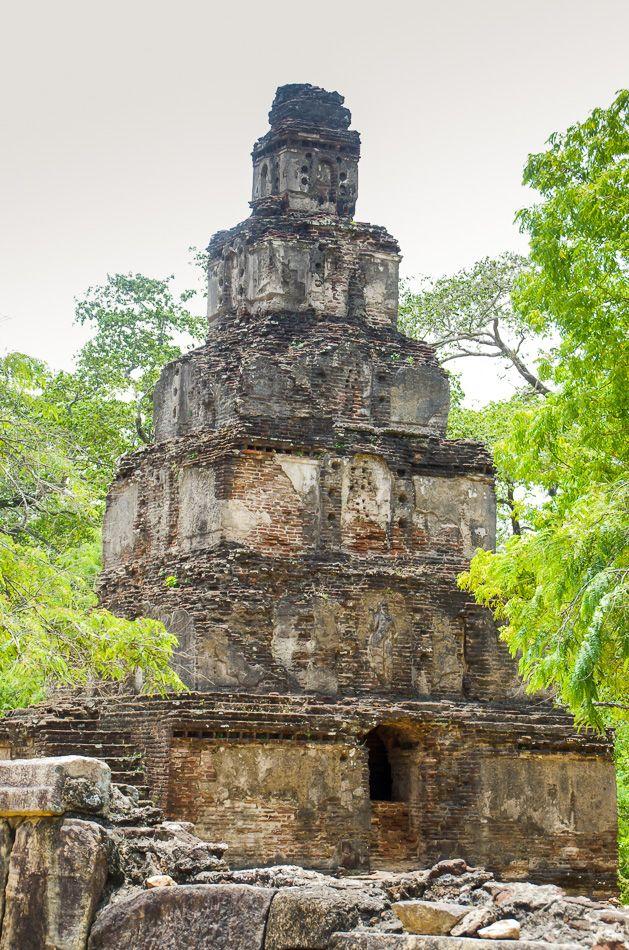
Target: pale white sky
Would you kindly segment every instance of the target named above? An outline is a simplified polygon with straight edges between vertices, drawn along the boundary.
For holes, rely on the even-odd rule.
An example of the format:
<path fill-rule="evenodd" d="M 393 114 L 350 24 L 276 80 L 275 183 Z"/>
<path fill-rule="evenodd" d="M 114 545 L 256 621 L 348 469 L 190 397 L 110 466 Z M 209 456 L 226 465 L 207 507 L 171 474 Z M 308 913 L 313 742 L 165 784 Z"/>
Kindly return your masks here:
<path fill-rule="evenodd" d="M 357 219 L 386 225 L 402 244 L 404 274 L 448 272 L 505 249 L 526 250 L 513 222 L 514 211 L 533 198 L 519 184 L 527 153 L 541 149 L 548 135 L 585 116 L 595 105 L 605 105 L 627 81 L 628 3 L 624 0 L 387 0 L 317 0 L 316 5 L 274 0 L 218 4 L 207 0 L 110 0 L 106 3 L 14 1 L 4 7 L 1 70 L 3 143 L 0 152 L 0 351 L 19 349 L 41 356 L 57 367 L 68 366 L 85 333 L 73 326 L 73 298 L 111 272 L 139 271 L 155 277 L 175 272 L 181 288 L 198 279 L 189 265 L 189 245 L 204 246 L 215 230 L 230 227 L 248 214 L 251 145 L 267 129 L 267 115 L 277 84 L 309 82 L 342 92 L 363 140 Z M 493 360 L 466 375 L 466 384 L 478 399 L 499 393 Z"/>

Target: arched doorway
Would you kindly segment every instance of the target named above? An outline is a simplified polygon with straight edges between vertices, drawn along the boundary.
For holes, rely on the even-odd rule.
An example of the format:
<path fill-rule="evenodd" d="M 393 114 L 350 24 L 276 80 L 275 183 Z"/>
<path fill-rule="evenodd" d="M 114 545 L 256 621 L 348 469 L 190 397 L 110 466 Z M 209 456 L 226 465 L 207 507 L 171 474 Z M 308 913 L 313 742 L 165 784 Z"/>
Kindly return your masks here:
<path fill-rule="evenodd" d="M 366 736 L 366 744 L 368 751 L 369 783 L 370 801 L 392 801 L 392 772 L 386 745 L 379 731 L 375 729 Z"/>

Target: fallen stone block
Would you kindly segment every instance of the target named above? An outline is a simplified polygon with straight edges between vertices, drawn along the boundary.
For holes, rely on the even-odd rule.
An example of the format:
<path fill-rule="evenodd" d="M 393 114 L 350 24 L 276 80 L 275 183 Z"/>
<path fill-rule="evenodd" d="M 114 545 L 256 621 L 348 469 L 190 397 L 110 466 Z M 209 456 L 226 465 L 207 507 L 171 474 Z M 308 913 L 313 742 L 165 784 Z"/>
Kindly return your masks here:
<path fill-rule="evenodd" d="M 65 756 L 63 757 L 16 760 L 0 760 L 0 817 L 15 817 L 60 816 L 69 812 L 95 814 L 104 812 L 109 804 L 111 791 L 111 770 L 105 762 L 97 759 L 80 756 Z"/>
<path fill-rule="evenodd" d="M 435 935 L 447 935 L 457 923 L 469 913 L 470 906 L 444 902 L 432 902 L 421 900 L 409 900 L 395 903 L 392 908 L 406 930 L 412 934 Z"/>
<path fill-rule="evenodd" d="M 377 896 L 367 889 L 355 888 L 345 890 L 334 887 L 314 887 L 306 885 L 302 887 L 287 887 L 279 891 L 272 902 L 264 950 L 327 950 L 333 933 L 339 930 L 349 930 L 362 922 L 380 914 L 385 908 L 384 895 Z"/>
<path fill-rule="evenodd" d="M 267 928 L 265 950 L 326 950 L 333 933 L 340 930 L 347 930 L 358 925 L 360 920 L 356 896 L 330 887 L 309 885 L 281 889 L 273 900 Z"/>
<path fill-rule="evenodd" d="M 108 906 L 99 915 L 92 928 L 88 946 L 89 950 L 128 950 L 153 947 L 163 950 L 182 950 L 186 948 L 211 948 L 215 950 L 263 950 L 265 928 L 274 890 L 246 885 L 200 885 L 152 888 L 133 897 Z"/>
<path fill-rule="evenodd" d="M 508 918 L 507 919 L 499 920 L 485 927 L 481 928 L 478 932 L 479 937 L 494 940 L 518 940 L 520 937 L 520 924 L 516 919 Z"/>
<path fill-rule="evenodd" d="M 51 948 L 58 950 L 84 950 L 93 917 L 107 878 L 108 864 L 108 848 L 107 833 L 99 824 L 79 819 L 42 819 L 24 821 L 18 826 L 10 859 L 5 896 L 5 910 L 0 941 L 0 950 Z"/>

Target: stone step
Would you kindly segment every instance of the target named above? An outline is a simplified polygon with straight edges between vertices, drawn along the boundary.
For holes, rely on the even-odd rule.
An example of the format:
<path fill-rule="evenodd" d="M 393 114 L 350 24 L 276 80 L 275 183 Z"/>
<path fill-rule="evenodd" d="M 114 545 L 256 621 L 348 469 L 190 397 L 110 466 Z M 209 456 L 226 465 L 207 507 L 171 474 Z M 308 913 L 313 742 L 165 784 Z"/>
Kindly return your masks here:
<path fill-rule="evenodd" d="M 579 950 L 580 945 L 573 943 L 551 943 L 531 940 L 499 940 L 442 936 L 431 936 L 404 934 L 389 934 L 356 931 L 334 934 L 329 946 L 330 950 L 548 950 L 552 947 L 556 950 Z"/>

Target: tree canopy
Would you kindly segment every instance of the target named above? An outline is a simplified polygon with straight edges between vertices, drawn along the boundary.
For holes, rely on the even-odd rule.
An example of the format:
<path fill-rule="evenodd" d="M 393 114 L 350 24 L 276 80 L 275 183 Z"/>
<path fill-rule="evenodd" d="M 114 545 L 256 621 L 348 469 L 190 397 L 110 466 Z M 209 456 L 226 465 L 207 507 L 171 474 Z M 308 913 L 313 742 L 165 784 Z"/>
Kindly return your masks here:
<path fill-rule="evenodd" d="M 627 444 L 627 224 L 629 216 L 629 94 L 622 91 L 608 109 L 596 109 L 585 121 L 550 139 L 548 151 L 530 157 L 525 170 L 525 182 L 540 191 L 542 201 L 519 214 L 521 225 L 531 236 L 531 267 L 520 276 L 513 294 L 514 307 L 534 331 L 557 333 L 560 342 L 542 362 L 540 373 L 555 387 L 545 398 L 514 416 L 511 433 L 499 449 L 510 456 L 513 475 L 526 485 L 546 492 L 542 504 L 529 504 L 527 514 L 532 530 L 512 539 L 497 554 L 478 552 L 462 583 L 502 621 L 504 638 L 521 657 L 521 669 L 533 687 L 552 687 L 579 719 L 600 725 L 605 721 L 599 703 L 616 703 L 620 708 L 629 702 L 629 628 L 627 624 L 628 519 Z"/>
<path fill-rule="evenodd" d="M 496 358 L 505 366 L 515 371 L 534 391 L 545 394 L 549 391 L 534 371 L 524 352 L 528 344 L 540 335 L 513 305 L 511 296 L 516 281 L 527 265 L 526 259 L 512 253 L 505 253 L 495 258 L 484 258 L 471 267 L 437 279 L 423 278 L 418 289 L 404 288 L 401 298 L 399 326 L 402 331 L 413 337 L 426 340 L 434 347 L 441 363 L 446 364 L 453 360 L 474 357 Z"/>
<path fill-rule="evenodd" d="M 177 641 L 158 621 L 140 618 L 129 622 L 97 607 L 94 584 L 100 565 L 100 532 L 105 494 L 120 455 L 133 449 L 150 437 L 150 392 L 163 364 L 200 339 L 204 322 L 185 308 L 192 294 L 173 295 L 169 280 L 156 280 L 137 275 L 111 275 L 104 286 L 91 288 L 77 304 L 77 320 L 90 323 L 96 331 L 78 354 L 76 372 L 54 372 L 39 360 L 14 352 L 0 359 L 0 710 L 27 704 L 43 697 L 48 688 L 141 678 L 143 690 L 179 689 L 183 686 L 168 664 Z"/>

